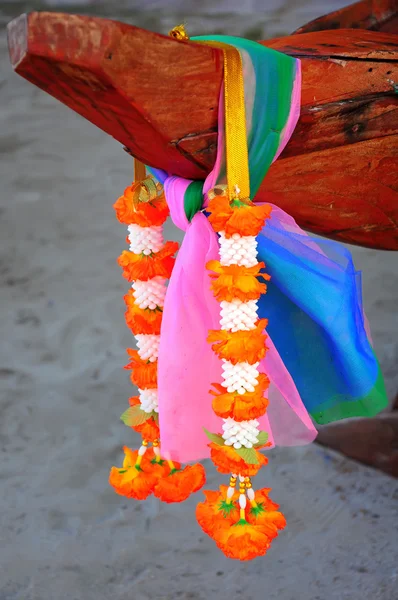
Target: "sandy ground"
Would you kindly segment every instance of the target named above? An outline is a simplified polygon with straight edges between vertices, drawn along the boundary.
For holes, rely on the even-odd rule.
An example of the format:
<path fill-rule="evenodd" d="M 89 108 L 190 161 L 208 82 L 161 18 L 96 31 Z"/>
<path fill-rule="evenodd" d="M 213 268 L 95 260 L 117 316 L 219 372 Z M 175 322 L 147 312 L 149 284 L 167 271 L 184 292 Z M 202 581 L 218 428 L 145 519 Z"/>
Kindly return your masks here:
<path fill-rule="evenodd" d="M 144 503 L 126 502 L 107 486 L 109 467 L 120 462 L 122 444 L 136 445 L 139 439 L 118 421 L 132 389 L 122 368 L 131 337 L 124 324 L 122 295 L 127 288 L 115 261 L 124 245 L 125 230 L 115 220 L 111 204 L 131 179 L 131 161 L 118 144 L 63 106 L 13 74 L 8 64 L 4 31 L 0 38 L 1 81 L 0 170 L 0 287 L 1 291 L 0 404 L 0 600 L 144 600 L 148 599 L 235 600 L 238 596 L 251 600 L 394 600 L 398 597 L 397 528 L 398 482 L 317 447 L 273 450 L 269 466 L 258 478 L 262 485 L 273 486 L 273 497 L 281 503 L 289 524 L 266 558 L 245 565 L 226 560 L 202 533 L 193 514 L 201 492 L 182 505 L 161 505 L 153 498 Z M 363 269 L 365 304 L 390 395 L 398 389 L 397 255 L 354 248 L 357 265 Z M 210 489 L 220 480 L 206 460 Z M 296 13 L 293 28 L 306 19 Z M 322 11 L 307 3 L 314 16 Z"/>

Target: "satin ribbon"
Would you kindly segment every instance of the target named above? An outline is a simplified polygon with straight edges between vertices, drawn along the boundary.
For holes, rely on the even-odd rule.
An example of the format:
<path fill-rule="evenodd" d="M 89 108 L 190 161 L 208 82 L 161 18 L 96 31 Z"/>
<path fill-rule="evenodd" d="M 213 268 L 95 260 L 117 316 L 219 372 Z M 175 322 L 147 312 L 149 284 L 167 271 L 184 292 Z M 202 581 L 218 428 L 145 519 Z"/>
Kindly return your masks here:
<path fill-rule="evenodd" d="M 249 158 L 248 154 L 244 89 L 242 58 L 237 48 L 221 42 L 213 41 L 205 41 L 204 43 L 222 49 L 224 58 L 224 80 L 225 144 L 227 181 L 229 200 L 250 198 Z"/>

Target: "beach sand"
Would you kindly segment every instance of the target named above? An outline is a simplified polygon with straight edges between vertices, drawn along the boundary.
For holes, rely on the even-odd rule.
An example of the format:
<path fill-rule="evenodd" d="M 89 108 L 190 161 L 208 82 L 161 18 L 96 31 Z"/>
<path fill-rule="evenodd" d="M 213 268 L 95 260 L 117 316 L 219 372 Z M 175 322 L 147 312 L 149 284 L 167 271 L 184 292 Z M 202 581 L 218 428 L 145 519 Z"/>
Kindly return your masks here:
<path fill-rule="evenodd" d="M 248 600 L 393 600 L 398 597 L 397 540 L 398 481 L 314 445 L 305 448 L 277 449 L 270 452 L 270 465 L 256 478 L 256 485 L 273 487 L 272 498 L 280 503 L 289 523 L 266 557 L 244 564 L 227 560 L 202 532 L 195 520 L 195 506 L 202 497 L 201 491 L 182 505 L 164 505 L 152 498 L 142 504 L 117 496 L 107 484 L 110 466 L 120 464 L 123 445 L 137 446 L 140 439 L 118 420 L 132 391 L 127 374 L 122 368 L 126 361 L 125 349 L 133 343 L 124 323 L 123 293 L 128 289 L 115 260 L 125 245 L 125 230 L 115 219 L 112 203 L 132 179 L 132 162 L 117 143 L 65 107 L 14 74 L 8 64 L 5 33 L 0 34 L 0 122 L 0 218 L 0 394 L 0 600 L 234 600 L 239 597 Z M 364 301 L 390 397 L 398 390 L 397 254 L 353 248 L 356 265 L 363 270 Z M 205 460 L 210 490 L 223 480 Z M 293 28 L 307 19 L 296 13 Z M 180 239 L 179 233 L 169 227 L 168 236 Z M 314 16 L 322 12 L 308 2 Z"/>

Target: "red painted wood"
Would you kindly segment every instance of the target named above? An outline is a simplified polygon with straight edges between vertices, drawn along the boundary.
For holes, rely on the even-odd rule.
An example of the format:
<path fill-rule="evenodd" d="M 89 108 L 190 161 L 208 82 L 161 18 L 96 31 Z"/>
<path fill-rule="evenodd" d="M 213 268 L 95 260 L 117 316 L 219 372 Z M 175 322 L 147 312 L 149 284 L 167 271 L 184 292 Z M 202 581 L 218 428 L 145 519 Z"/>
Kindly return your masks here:
<path fill-rule="evenodd" d="M 339 146 L 327 151 L 312 152 L 276 161 L 272 168 L 272 177 L 265 179 L 262 185 L 261 197 L 280 206 L 290 214 L 294 213 L 295 218 L 303 228 L 327 237 L 359 245 L 382 249 L 398 250 L 398 209 L 397 205 L 398 193 L 398 162 L 397 158 L 398 134 L 386 137 L 368 140 L 346 146 Z"/>
<path fill-rule="evenodd" d="M 202 45 L 179 42 L 166 36 L 142 30 L 126 24 L 99 18 L 43 12 L 20 16 L 8 26 L 10 55 L 15 71 L 71 108 L 128 147 L 136 157 L 150 165 L 157 165 L 188 177 L 202 177 L 206 168 L 199 168 L 190 154 L 188 158 L 173 143 L 193 132 L 190 126 L 198 124 L 200 135 L 207 131 L 216 131 L 218 100 L 222 77 L 222 51 Z"/>
<path fill-rule="evenodd" d="M 397 60 L 398 42 L 397 36 L 389 34 L 364 30 L 346 29 L 328 31 L 310 32 L 303 34 L 294 34 L 290 36 L 271 40 L 260 43 L 278 50 L 298 57 L 331 58 L 339 59 L 343 58 L 362 60 L 375 60 L 390 61 Z"/>
<path fill-rule="evenodd" d="M 268 191 L 303 227 L 346 241 L 379 248 L 398 249 L 398 204 L 397 183 L 385 167 L 386 161 L 392 169 L 398 160 L 396 137 L 398 133 L 398 98 L 394 85 L 398 80 L 397 36 L 376 32 L 344 30 L 301 34 L 261 43 L 301 59 L 303 68 L 302 113 L 298 126 L 284 153 L 271 168 L 257 199 L 268 198 Z M 9 27 L 10 57 L 16 72 L 55 97 L 128 147 L 130 152 L 145 163 L 186 177 L 203 179 L 214 164 L 216 150 L 218 101 L 222 77 L 222 51 L 204 45 L 179 41 L 125 24 L 104 19 L 52 13 L 34 13 L 13 21 Z M 380 185 L 387 192 L 379 194 Z M 341 182 L 341 169 L 346 171 Z"/>
<path fill-rule="evenodd" d="M 357 28 L 395 33 L 398 33 L 398 7 L 397 0 L 362 0 L 360 1 L 316 19 L 298 29 L 295 33 L 304 33 L 318 31 L 337 29 Z"/>

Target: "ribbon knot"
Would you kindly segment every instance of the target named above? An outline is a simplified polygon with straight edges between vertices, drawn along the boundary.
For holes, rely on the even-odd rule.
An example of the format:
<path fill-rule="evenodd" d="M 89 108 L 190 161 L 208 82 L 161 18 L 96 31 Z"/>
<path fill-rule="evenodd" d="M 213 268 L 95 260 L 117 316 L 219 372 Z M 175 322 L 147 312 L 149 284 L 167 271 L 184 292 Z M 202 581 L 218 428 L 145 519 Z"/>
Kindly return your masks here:
<path fill-rule="evenodd" d="M 163 181 L 166 198 L 169 206 L 171 218 L 175 226 L 185 232 L 196 214 L 202 210 L 204 202 L 204 181 L 193 181 L 187 180 L 174 176 L 169 176 Z"/>
<path fill-rule="evenodd" d="M 193 181 L 188 187 L 185 193 L 184 198 L 184 209 L 187 220 L 191 222 L 196 213 L 202 210 L 203 206 L 203 194 L 204 182 L 200 181 Z"/>

